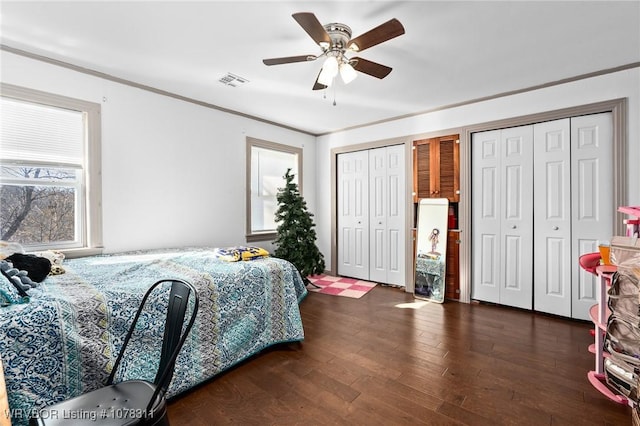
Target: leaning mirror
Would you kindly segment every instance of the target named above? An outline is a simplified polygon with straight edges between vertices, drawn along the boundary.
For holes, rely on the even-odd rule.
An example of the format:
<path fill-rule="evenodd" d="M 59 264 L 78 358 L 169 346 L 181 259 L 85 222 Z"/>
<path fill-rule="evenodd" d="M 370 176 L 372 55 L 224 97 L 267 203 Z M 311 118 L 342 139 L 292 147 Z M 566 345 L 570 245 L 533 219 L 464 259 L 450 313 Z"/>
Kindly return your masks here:
<path fill-rule="evenodd" d="M 419 201 L 417 212 L 416 251 L 415 268 L 415 276 L 414 297 L 429 300 L 440 303 L 444 302 L 448 221 L 449 203 L 447 198 L 426 198 Z"/>

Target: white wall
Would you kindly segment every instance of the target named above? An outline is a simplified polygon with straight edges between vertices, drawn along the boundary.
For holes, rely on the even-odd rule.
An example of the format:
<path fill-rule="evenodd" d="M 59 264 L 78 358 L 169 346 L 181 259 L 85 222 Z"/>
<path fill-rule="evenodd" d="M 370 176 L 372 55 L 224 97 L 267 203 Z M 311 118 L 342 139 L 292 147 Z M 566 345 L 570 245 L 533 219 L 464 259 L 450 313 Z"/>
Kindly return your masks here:
<path fill-rule="evenodd" d="M 316 144 L 317 168 L 317 205 L 321 206 L 315 215 L 319 248 L 325 255 L 328 270 L 331 266 L 331 229 L 330 192 L 319 189 L 329 187 L 331 179 L 330 151 L 334 148 L 381 140 L 406 137 L 457 128 L 504 119 L 620 98 L 628 98 L 627 135 L 628 171 L 627 193 L 628 205 L 640 205 L 640 69 L 636 68 L 537 90 L 420 115 L 319 137 Z"/>
<path fill-rule="evenodd" d="M 193 246 L 227 246 L 245 244 L 246 136 L 303 148 L 303 190 L 309 209 L 315 211 L 315 137 L 175 99 L 10 53 L 0 51 L 1 77 L 2 82 L 102 104 L 102 176 L 103 232 L 105 252 L 151 248 Z M 268 248 L 270 244 L 259 244 Z"/>
<path fill-rule="evenodd" d="M 318 245 L 325 256 L 328 270 L 331 266 L 330 151 L 334 148 L 386 139 L 394 139 L 575 106 L 624 97 L 628 98 L 628 200 L 630 205 L 640 205 L 640 69 L 632 69 L 515 95 L 463 106 L 315 138 L 311 136 L 152 93 L 6 52 L 0 51 L 0 77 L 3 82 L 59 94 L 102 104 L 103 224 L 105 251 L 110 252 L 132 249 L 191 245 L 225 246 L 244 243 L 245 228 L 245 136 L 302 147 L 304 160 L 304 195 L 317 227 Z"/>

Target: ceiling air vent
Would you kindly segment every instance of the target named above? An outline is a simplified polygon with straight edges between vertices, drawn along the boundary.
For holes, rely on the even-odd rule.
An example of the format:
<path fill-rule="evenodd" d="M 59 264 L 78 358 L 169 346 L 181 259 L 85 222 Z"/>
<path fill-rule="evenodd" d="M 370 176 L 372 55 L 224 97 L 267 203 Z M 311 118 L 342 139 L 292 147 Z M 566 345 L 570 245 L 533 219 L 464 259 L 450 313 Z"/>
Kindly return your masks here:
<path fill-rule="evenodd" d="M 236 87 L 240 86 L 245 83 L 249 82 L 250 81 L 246 79 L 237 75 L 231 73 L 227 73 L 227 74 L 220 78 L 219 81 L 224 84 L 229 86 Z"/>

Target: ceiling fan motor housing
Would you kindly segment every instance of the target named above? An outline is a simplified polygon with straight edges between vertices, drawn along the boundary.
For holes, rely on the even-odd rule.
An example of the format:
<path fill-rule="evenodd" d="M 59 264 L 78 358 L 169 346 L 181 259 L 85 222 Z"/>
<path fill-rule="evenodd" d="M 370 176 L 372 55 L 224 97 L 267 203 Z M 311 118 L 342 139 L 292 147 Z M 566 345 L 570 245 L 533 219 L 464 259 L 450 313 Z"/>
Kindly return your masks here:
<path fill-rule="evenodd" d="M 348 48 L 348 44 L 350 40 L 352 35 L 352 31 L 350 27 L 344 24 L 340 23 L 330 23 L 323 26 L 329 36 L 331 40 L 331 46 L 323 47 L 324 50 L 338 50 L 344 52 Z"/>

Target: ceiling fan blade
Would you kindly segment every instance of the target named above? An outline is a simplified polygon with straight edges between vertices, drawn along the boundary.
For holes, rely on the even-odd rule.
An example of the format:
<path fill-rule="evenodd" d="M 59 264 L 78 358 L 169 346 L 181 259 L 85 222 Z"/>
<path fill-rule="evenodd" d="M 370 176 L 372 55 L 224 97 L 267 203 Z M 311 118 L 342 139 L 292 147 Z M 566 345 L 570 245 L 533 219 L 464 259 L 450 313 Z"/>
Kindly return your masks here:
<path fill-rule="evenodd" d="M 348 47 L 353 50 L 359 52 L 376 45 L 401 35 L 405 33 L 404 26 L 396 19 L 394 18 L 367 32 L 351 40 Z"/>
<path fill-rule="evenodd" d="M 320 83 L 319 82 L 318 80 L 322 71 L 323 70 L 321 70 L 316 79 L 313 87 L 312 90 L 322 90 L 328 87 L 328 86 L 325 85 Z"/>
<path fill-rule="evenodd" d="M 295 13 L 292 16 L 298 23 L 309 35 L 316 43 L 316 44 L 320 44 L 322 42 L 331 43 L 330 37 L 324 28 L 313 13 L 305 12 Z"/>
<path fill-rule="evenodd" d="M 351 62 L 354 69 L 358 71 L 372 76 L 381 79 L 387 76 L 392 70 L 392 68 L 384 65 L 361 58 L 356 57 L 351 59 L 350 63 Z"/>
<path fill-rule="evenodd" d="M 305 55 L 301 56 L 297 56 L 283 57 L 277 58 L 263 59 L 263 63 L 266 65 L 276 65 L 289 63 L 300 62 L 304 62 L 315 59 L 315 56 L 311 55 Z"/>

